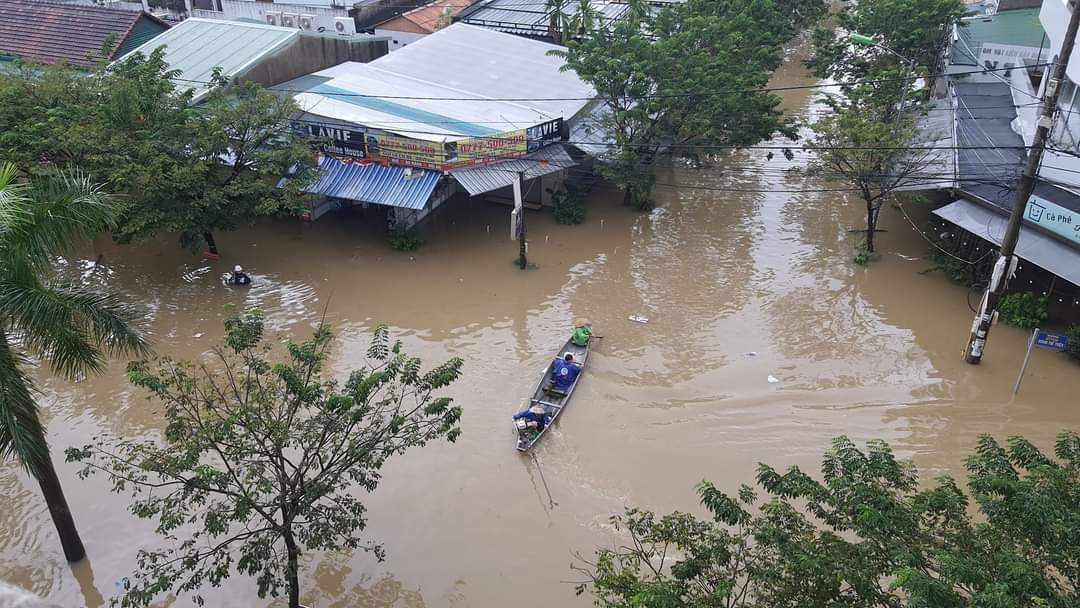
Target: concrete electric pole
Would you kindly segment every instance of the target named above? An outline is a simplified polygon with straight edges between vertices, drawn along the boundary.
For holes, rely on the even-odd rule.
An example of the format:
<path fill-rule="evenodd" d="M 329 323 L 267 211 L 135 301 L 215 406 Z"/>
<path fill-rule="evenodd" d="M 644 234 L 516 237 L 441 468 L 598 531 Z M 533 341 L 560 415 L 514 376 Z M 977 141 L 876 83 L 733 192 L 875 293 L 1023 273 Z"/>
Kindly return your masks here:
<path fill-rule="evenodd" d="M 511 216 L 517 220 L 511 222 L 519 245 L 519 255 L 518 264 L 523 271 L 527 268 L 527 251 L 525 217 L 524 199 L 525 189 L 525 173 L 522 171 L 518 171 L 513 184 L 515 209 Z"/>
<path fill-rule="evenodd" d="M 1052 126 L 1062 82 L 1072 53 L 1080 24 L 1080 9 L 1073 7 L 1061 51 L 1052 67 L 1052 73 L 1046 85 L 1038 124 L 1023 173 L 1019 181 L 1014 204 L 1002 243 L 999 256 L 994 266 L 988 286 L 981 301 L 980 309 L 973 322 L 965 357 L 966 363 L 979 364 L 983 355 L 997 305 L 1007 286 L 1017 265 L 1015 250 L 1021 227 L 1024 212 L 1035 185 L 1036 176 L 1044 154 L 1046 141 Z"/>

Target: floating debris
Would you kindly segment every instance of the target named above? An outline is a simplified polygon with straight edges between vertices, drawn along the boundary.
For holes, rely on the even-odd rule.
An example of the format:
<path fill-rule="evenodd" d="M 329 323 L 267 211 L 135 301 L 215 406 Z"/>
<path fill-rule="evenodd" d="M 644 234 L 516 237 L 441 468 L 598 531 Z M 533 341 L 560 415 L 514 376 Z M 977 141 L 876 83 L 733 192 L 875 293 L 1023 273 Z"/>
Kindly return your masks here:
<path fill-rule="evenodd" d="M 627 318 L 630 320 L 637 323 L 646 324 L 649 322 L 649 319 L 645 317 L 637 315 L 632 315 Z"/>

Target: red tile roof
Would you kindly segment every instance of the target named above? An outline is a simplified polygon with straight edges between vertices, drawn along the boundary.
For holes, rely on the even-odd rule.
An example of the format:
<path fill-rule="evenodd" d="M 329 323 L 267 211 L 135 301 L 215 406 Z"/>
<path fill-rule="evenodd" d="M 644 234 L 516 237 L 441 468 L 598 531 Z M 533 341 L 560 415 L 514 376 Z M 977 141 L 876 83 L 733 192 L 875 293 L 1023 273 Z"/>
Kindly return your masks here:
<path fill-rule="evenodd" d="M 446 10 L 449 9 L 449 17 L 454 16 L 470 5 L 475 0 L 436 0 L 429 4 L 404 13 L 397 17 L 388 20 L 376 26 L 383 29 L 394 30 L 394 24 L 400 20 L 406 20 L 421 30 L 431 34 L 442 26 L 449 25 L 449 21 L 440 23 L 444 16 Z"/>
<path fill-rule="evenodd" d="M 32 62 L 53 64 L 65 62 L 78 67 L 90 67 L 101 58 L 103 45 L 110 34 L 116 34 L 117 38 L 113 50 L 113 54 L 144 13 L 140 11 L 120 10 L 102 7 L 43 2 L 39 0 L 0 0 L 0 53 L 11 54 Z"/>

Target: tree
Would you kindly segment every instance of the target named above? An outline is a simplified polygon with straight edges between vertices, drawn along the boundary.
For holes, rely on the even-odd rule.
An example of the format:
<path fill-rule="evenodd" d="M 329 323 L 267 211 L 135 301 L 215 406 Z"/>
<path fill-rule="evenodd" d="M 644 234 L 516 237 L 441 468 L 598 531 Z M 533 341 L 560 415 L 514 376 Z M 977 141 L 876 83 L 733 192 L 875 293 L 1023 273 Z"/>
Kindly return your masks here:
<path fill-rule="evenodd" d="M 38 482 L 69 562 L 85 558 L 85 551 L 51 459 L 45 433 L 34 397 L 35 388 L 26 371 L 32 357 L 49 363 L 54 373 L 72 379 L 103 371 L 105 354 L 145 353 L 146 342 L 129 324 L 133 314 L 112 295 L 104 295 L 80 286 L 55 280 L 50 274 L 56 256 L 70 252 L 74 245 L 111 227 L 114 221 L 112 201 L 83 174 L 65 173 L 35 183 L 17 182 L 14 164 L 0 165 L 0 277 L 0 458 L 16 457 Z"/>
<path fill-rule="evenodd" d="M 122 606 L 143 606 L 165 591 L 192 592 L 197 603 L 203 603 L 199 590 L 205 584 L 216 586 L 234 571 L 256 577 L 259 597 L 276 596 L 285 588 L 291 608 L 299 607 L 299 559 L 303 551 L 365 549 L 382 558 L 383 549 L 360 536 L 366 525 L 365 505 L 353 495 L 358 488 L 372 493 L 381 481 L 381 468 L 392 457 L 442 437 L 452 442 L 458 437 L 461 408 L 434 394 L 459 377 L 462 361 L 455 358 L 423 373 L 420 360 L 404 354 L 400 341 L 391 345 L 386 327 L 377 328 L 368 351 L 369 365 L 352 372 L 344 384 L 323 377 L 323 368 L 332 339 L 330 328 L 321 323 L 307 342 L 286 342 L 287 357 L 274 363 L 264 342 L 262 315 L 252 312 L 227 319 L 225 344 L 212 351 L 216 366 L 168 360 L 133 362 L 128 377 L 164 406 L 165 429 L 160 443 L 103 440 L 66 451 L 69 460 L 83 463 L 82 475 L 105 472 L 116 492 L 132 492 L 131 511 L 140 518 L 156 519 L 158 533 L 170 538 L 182 533 L 187 538 L 162 550 L 139 550 L 137 575 L 125 587 Z"/>
<path fill-rule="evenodd" d="M 800 3 L 748 2 L 740 0 L 690 0 L 652 11 L 643 0 L 630 0 L 627 14 L 610 27 L 595 28 L 580 40 L 569 40 L 565 51 L 551 51 L 566 59 L 565 70 L 572 70 L 594 87 L 603 105 L 598 130 L 609 133 L 613 144 L 609 153 L 601 155 L 599 170 L 624 191 L 624 201 L 644 209 L 650 206 L 655 181 L 651 170 L 658 156 L 665 151 L 677 156 L 696 157 L 715 154 L 715 148 L 749 145 L 780 132 L 793 137 L 795 132 L 779 112 L 780 98 L 762 90 L 783 59 L 783 44 L 794 36 L 814 7 L 824 8 L 824 1 L 808 0 L 801 3 L 805 10 L 796 12 L 783 9 Z"/>
<path fill-rule="evenodd" d="M 907 110 L 901 116 L 891 101 L 893 92 L 882 95 L 879 87 L 866 85 L 853 88 L 846 97 L 826 99 L 832 110 L 811 126 L 815 136 L 805 146 L 816 155 L 816 170 L 827 179 L 844 183 L 854 189 L 864 204 L 866 213 L 865 250 L 867 255 L 875 253 L 875 237 L 881 208 L 891 195 L 908 186 L 927 183 L 938 153 L 925 143 L 926 137 L 917 130 L 914 116 Z"/>
<path fill-rule="evenodd" d="M 154 183 L 163 187 L 152 197 L 130 206 L 122 218 L 118 238 L 122 242 L 148 237 L 161 231 L 178 232 L 183 245 L 195 250 L 205 242 L 212 253 L 217 253 L 212 234 L 218 230 L 233 230 L 256 218 L 300 214 L 304 209 L 305 194 L 301 191 L 314 174 L 313 153 L 305 142 L 291 132 L 290 117 L 298 110 L 291 98 L 276 95 L 251 82 L 230 84 L 215 77 L 216 84 L 188 124 L 189 134 L 177 141 L 183 148 L 170 155 L 167 184 L 158 176 Z M 278 186 L 284 176 L 291 178 Z"/>
<path fill-rule="evenodd" d="M 939 477 L 935 486 L 921 489 L 917 472 L 911 464 L 897 460 L 885 442 L 871 441 L 864 452 L 846 437 L 837 438 L 823 459 L 820 482 L 794 466 L 782 474 L 764 464 L 758 466 L 757 484 L 768 498 L 759 504 L 755 490 L 744 484 L 733 498 L 705 481 L 697 489 L 710 518 L 705 521 L 685 512 L 661 516 L 634 508 L 612 520 L 630 539 L 628 546 L 599 550 L 595 560 L 575 567 L 587 577 L 577 592 L 590 591 L 604 608 L 655 607 L 659 608 L 846 607 L 859 608 L 1030 606 L 1067 607 L 1080 601 L 1080 435 L 1063 431 L 1056 443 L 1056 461 L 1022 438 L 1013 437 L 1004 449 L 988 436 L 980 437 L 975 453 L 968 459 L 969 485 L 982 516 L 974 519 L 968 510 L 969 498 L 949 476 Z"/>
<path fill-rule="evenodd" d="M 940 73 L 941 64 L 954 24 L 964 25 L 960 19 L 967 13 L 963 0 L 865 0 L 857 3 L 846 4 L 836 15 L 834 28 L 818 28 L 813 35 L 814 53 L 806 63 L 821 78 L 831 78 L 843 82 L 863 79 L 873 70 L 897 65 L 898 57 L 871 48 L 852 45 L 847 38 L 849 33 L 857 33 L 880 40 L 885 46 L 929 73 Z"/>
<path fill-rule="evenodd" d="M 544 9 L 548 14 L 549 23 L 548 26 L 548 33 L 556 44 L 561 44 L 567 36 L 568 32 L 572 31 L 571 18 L 566 9 L 569 0 L 545 0 L 545 5 Z"/>
<path fill-rule="evenodd" d="M 579 39 L 584 37 L 594 29 L 605 25 L 603 14 L 597 9 L 592 0 L 578 0 L 574 7 L 574 11 L 569 20 L 568 30 L 574 33 L 574 36 Z"/>
<path fill-rule="evenodd" d="M 231 84 L 216 75 L 209 95 L 195 108 L 190 90 L 177 90 L 161 48 L 146 56 L 138 54 L 86 75 L 64 67 L 45 67 L 0 74 L 0 157 L 16 163 L 25 174 L 45 175 L 77 165 L 122 198 L 124 207 L 112 236 L 121 242 L 147 238 L 162 232 L 178 233 L 182 244 L 194 250 L 212 239 L 212 231 L 232 230 L 259 217 L 295 214 L 302 210 L 302 188 L 313 175 L 313 155 L 291 130 L 288 118 L 296 109 L 291 99 L 276 96 L 251 83 Z M 275 186 L 286 174 L 293 177 L 281 189 Z"/>

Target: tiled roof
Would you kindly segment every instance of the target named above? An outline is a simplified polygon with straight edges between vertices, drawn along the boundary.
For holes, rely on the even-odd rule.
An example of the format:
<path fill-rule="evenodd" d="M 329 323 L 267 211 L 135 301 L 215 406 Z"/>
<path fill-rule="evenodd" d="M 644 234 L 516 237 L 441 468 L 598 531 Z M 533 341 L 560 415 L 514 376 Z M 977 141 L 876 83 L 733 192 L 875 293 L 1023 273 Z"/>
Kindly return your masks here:
<path fill-rule="evenodd" d="M 400 20 L 408 21 L 420 29 L 429 33 L 434 32 L 442 26 L 449 25 L 449 20 L 442 24 L 444 17 L 452 17 L 456 15 L 463 9 L 472 4 L 473 0 L 436 0 L 430 4 L 408 11 L 375 26 L 383 29 L 394 30 L 394 25 Z"/>
<path fill-rule="evenodd" d="M 31 62 L 52 64 L 65 62 L 80 67 L 89 67 L 102 58 L 102 48 L 108 37 L 114 33 L 117 37 L 112 55 L 134 27 L 143 13 L 109 8 L 25 0 L 0 0 L 0 53 L 12 54 Z"/>

